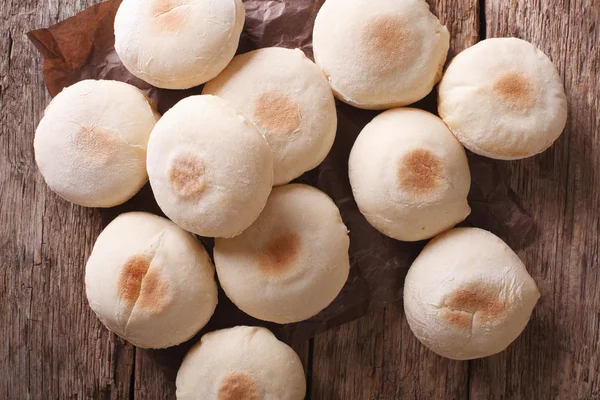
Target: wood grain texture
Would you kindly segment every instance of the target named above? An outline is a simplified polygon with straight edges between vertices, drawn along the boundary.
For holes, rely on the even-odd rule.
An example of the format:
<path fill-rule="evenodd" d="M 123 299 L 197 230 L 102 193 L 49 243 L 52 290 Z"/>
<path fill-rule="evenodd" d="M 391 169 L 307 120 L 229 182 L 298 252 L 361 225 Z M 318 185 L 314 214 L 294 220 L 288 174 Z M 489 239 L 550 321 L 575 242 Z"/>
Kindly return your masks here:
<path fill-rule="evenodd" d="M 2 24 L 0 43 L 1 75 L 0 104 L 1 113 L 0 132 L 0 219 L 3 225 L 0 240 L 0 298 L 0 330 L 1 334 L 0 361 L 0 399 L 45 399 L 90 398 L 122 399 L 128 397 L 133 358 L 132 347 L 105 330 L 87 306 L 84 285 L 84 265 L 92 245 L 102 226 L 99 212 L 71 205 L 49 191 L 38 172 L 34 160 L 32 144 L 35 127 L 49 99 L 42 80 L 40 58 L 24 34 L 31 29 L 48 25 L 73 14 L 93 2 L 68 0 L 58 2 L 22 1 L 5 1 L 0 4 Z"/>
<path fill-rule="evenodd" d="M 134 399 L 175 399 L 175 384 L 174 379 L 176 375 L 171 371 L 165 369 L 153 356 L 153 350 L 140 349 L 138 347 L 135 351 L 134 395 Z"/>
<path fill-rule="evenodd" d="M 563 136 L 549 150 L 538 156 L 518 162 L 505 163 L 504 167 L 511 175 L 511 184 L 537 222 L 537 239 L 520 254 L 540 289 L 541 299 L 524 334 L 504 353 L 471 363 L 470 395 L 475 399 L 600 399 L 600 267 L 598 258 L 600 243 L 600 113 L 600 85 L 598 75 L 600 71 L 600 29 L 599 22 L 600 4 L 597 0 L 513 1 L 487 0 L 486 5 L 487 37 L 514 36 L 533 42 L 551 58 L 563 76 L 569 103 L 569 119 Z"/>
<path fill-rule="evenodd" d="M 315 339 L 312 376 L 312 400 L 379 399 L 467 399 L 468 363 L 449 360 L 438 356 L 421 345 L 412 334 L 404 317 L 401 304 L 396 304 L 374 314 L 319 335 Z"/>
<path fill-rule="evenodd" d="M 389 305 L 385 310 L 365 317 L 341 327 L 317 336 L 314 340 L 312 379 L 312 400 L 376 399 L 386 400 L 399 399 L 466 399 L 468 395 L 468 363 L 448 360 L 436 355 L 421 345 L 411 332 L 405 319 L 401 304 Z M 451 32 L 449 60 L 463 49 L 477 43 L 479 35 L 479 5 L 477 0 L 429 0 L 432 11 Z"/>

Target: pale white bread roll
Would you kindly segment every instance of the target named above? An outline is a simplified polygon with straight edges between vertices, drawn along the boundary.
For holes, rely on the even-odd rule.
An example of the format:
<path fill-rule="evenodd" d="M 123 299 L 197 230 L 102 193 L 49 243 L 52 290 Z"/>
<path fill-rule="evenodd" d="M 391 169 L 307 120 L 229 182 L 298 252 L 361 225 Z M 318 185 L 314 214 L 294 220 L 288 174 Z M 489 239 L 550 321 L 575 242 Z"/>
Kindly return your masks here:
<path fill-rule="evenodd" d="M 495 38 L 482 41 L 457 55 L 447 69 L 439 86 L 439 115 L 465 147 L 477 154 L 497 159 L 510 160 L 528 157 L 539 153 L 550 147 L 563 131 L 567 118 L 567 102 L 561 78 L 549 58 L 532 44 L 516 38 Z"/>
<path fill-rule="evenodd" d="M 423 250 L 412 265 L 406 277 L 404 291 L 404 307 L 407 320 L 412 331 L 423 344 L 441 356 L 459 360 L 465 360 L 489 356 L 502 351 L 518 337 L 528 322 L 533 309 L 540 295 L 536 285 L 518 256 L 499 238 L 487 231 L 476 228 L 455 228 L 434 238 Z"/>
<path fill-rule="evenodd" d="M 246 313 L 258 319 L 280 323 L 290 323 L 305 320 L 317 314 L 334 300 L 346 282 L 349 272 L 349 236 L 338 209 L 331 199 L 324 193 L 310 186 L 299 184 L 291 184 L 274 188 L 265 208 L 257 220 L 242 234 L 232 239 L 216 239 L 214 253 L 215 264 L 221 287 L 236 306 Z"/>
<path fill-rule="evenodd" d="M 265 205 L 272 186 L 273 176 L 272 153 L 266 141 L 255 126 L 228 102 L 215 96 L 204 95 L 187 97 L 165 113 L 152 132 L 148 145 L 147 167 L 151 185 L 158 205 L 169 218 L 188 231 L 207 237 L 230 237 L 239 234 L 257 218 Z"/>
<path fill-rule="evenodd" d="M 267 140 L 273 152 L 274 160 L 274 185 L 284 184 L 319 165 L 327 155 L 333 144 L 337 127 L 337 118 L 334 98 L 326 78 L 315 64 L 306 57 L 302 51 L 275 47 L 256 50 L 236 57 L 220 75 L 206 84 L 203 94 L 212 94 L 229 100 L 251 120 L 255 123 Z"/>
<path fill-rule="evenodd" d="M 349 176 L 354 196 L 360 210 L 371 225 L 384 234 L 398 240 L 415 241 L 429 238 L 452 227 L 457 223 L 464 220 L 471 212 L 466 198 L 470 188 L 470 172 L 464 149 L 440 119 L 431 113 L 413 108 L 398 108 L 383 112 L 366 125 L 359 135 L 353 146 L 349 159 Z"/>
<path fill-rule="evenodd" d="M 176 380 L 176 399 L 183 400 L 303 400 L 306 393 L 306 382 L 303 367 L 297 354 L 287 345 L 279 340 L 266 328 L 240 326 L 232 328 L 206 333 L 197 344 L 188 352 L 178 372 Z"/>
<path fill-rule="evenodd" d="M 115 49 L 125 67 L 135 76 L 157 87 L 171 89 L 185 89 L 202 84 L 219 74 L 232 59 L 237 49 L 245 18 L 244 6 L 241 0 L 123 0 L 116 14 L 114 25 L 115 39 Z"/>
<path fill-rule="evenodd" d="M 429 10 L 428 4 L 423 0 L 326 0 L 316 17 L 313 34 L 314 59 L 328 78 L 334 92 L 339 99 L 356 107 L 368 109 L 385 109 L 410 104 L 426 96 L 440 78 L 449 47 L 449 32 Z"/>
<path fill-rule="evenodd" d="M 34 141 L 35 158 L 40 171 L 49 187 L 60 196 L 71 202 L 88 207 L 111 207 L 125 202 L 135 195 L 148 179 L 145 163 L 147 142 L 158 116 L 144 94 L 133 86 L 121 82 L 105 80 L 84 80 L 64 89 L 49 104 L 37 128 Z"/>
<path fill-rule="evenodd" d="M 123 213 L 110 223 L 98 237 L 86 266 L 85 280 L 87 297 L 90 305 L 101 321 L 108 329 L 137 346 L 145 348 L 165 348 L 179 344 L 191 338 L 206 324 L 214 312 L 217 302 L 217 290 L 212 262 L 202 245 L 190 234 L 165 218 L 142 212 Z"/>

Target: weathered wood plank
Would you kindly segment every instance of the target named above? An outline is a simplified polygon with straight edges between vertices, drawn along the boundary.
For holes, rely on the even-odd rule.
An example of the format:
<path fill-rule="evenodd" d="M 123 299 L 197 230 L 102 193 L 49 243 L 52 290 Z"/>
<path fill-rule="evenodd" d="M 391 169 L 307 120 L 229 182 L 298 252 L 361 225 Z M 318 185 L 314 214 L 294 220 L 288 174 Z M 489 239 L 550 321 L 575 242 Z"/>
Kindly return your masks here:
<path fill-rule="evenodd" d="M 511 184 L 537 222 L 538 238 L 530 247 L 520 254 L 540 288 L 541 299 L 525 332 L 505 353 L 471 363 L 470 395 L 475 399 L 600 399 L 600 274 L 598 252 L 600 245 L 600 189 L 598 185 L 600 174 L 600 83 L 599 22 L 600 4 L 595 0 L 573 0 L 510 2 L 510 6 L 503 0 L 486 0 L 487 37 L 515 36 L 531 41 L 551 57 L 563 76 L 569 101 L 569 119 L 566 131 L 554 146 L 540 156 L 518 162 L 506 163 L 504 167 L 512 174 Z"/>
<path fill-rule="evenodd" d="M 410 330 L 404 318 L 401 304 L 395 304 L 386 309 L 316 337 L 314 343 L 312 386 L 312 399 L 317 400 L 360 399 L 396 399 L 405 398 L 428 399 L 467 399 L 468 363 L 451 361 L 440 357 L 421 346 Z M 479 6 L 477 0 L 431 0 L 430 4 L 433 12 L 448 28 L 451 34 L 451 48 L 449 57 L 453 57 L 461 50 L 477 42 L 479 34 Z"/>
<path fill-rule="evenodd" d="M 400 303 L 374 314 L 315 337 L 315 347 L 313 359 L 312 394 L 314 400 L 328 399 L 332 400 L 361 399 L 466 399 L 467 395 L 468 363 L 442 359 L 424 347 L 415 339 L 404 318 Z"/>
<path fill-rule="evenodd" d="M 140 349 L 138 347 L 135 352 L 136 354 L 135 360 L 134 399 L 175 399 L 175 381 L 176 373 L 166 368 L 154 356 L 155 354 L 153 350 Z"/>
<path fill-rule="evenodd" d="M 70 205 L 49 191 L 38 172 L 34 161 L 32 143 L 35 128 L 49 99 L 44 87 L 39 56 L 24 34 L 29 30 L 54 23 L 91 4 L 92 0 L 76 1 L 42 2 L 35 0 L 5 1 L 0 4 L 0 58 L 0 110 L 0 219 L 2 223 L 0 238 L 0 335 L 3 339 L 0 345 L 0 398 L 17 399 L 111 398 L 116 399 L 128 398 L 133 357 L 132 346 L 108 333 L 88 308 L 83 282 L 85 261 L 102 226 L 99 212 Z"/>

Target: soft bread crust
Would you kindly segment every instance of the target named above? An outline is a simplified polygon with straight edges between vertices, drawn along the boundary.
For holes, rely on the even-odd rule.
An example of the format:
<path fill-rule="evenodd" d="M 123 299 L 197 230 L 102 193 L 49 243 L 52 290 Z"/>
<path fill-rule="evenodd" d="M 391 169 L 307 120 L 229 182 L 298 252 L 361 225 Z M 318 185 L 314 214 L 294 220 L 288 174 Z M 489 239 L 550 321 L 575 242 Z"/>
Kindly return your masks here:
<path fill-rule="evenodd" d="M 404 291 L 404 307 L 408 323 L 416 337 L 427 347 L 441 356 L 459 360 L 465 360 L 489 356 L 502 351 L 519 336 L 525 327 L 540 295 L 536 285 L 518 256 L 500 239 L 488 231 L 476 228 L 456 228 L 434 238 L 423 250 L 412 265 L 406 277 Z"/>
<path fill-rule="evenodd" d="M 268 142 L 273 152 L 274 160 L 274 185 L 284 184 L 319 165 L 329 152 L 334 142 L 337 126 L 337 118 L 334 98 L 326 78 L 315 64 L 306 57 L 302 51 L 275 47 L 256 50 L 236 57 L 220 75 L 206 84 L 202 94 L 212 94 L 230 101 L 251 120 L 255 123 Z"/>
<path fill-rule="evenodd" d="M 151 185 L 157 202 L 163 212 L 173 221 L 188 231 L 207 237 L 232 237 L 246 229 L 259 215 L 266 203 L 273 181 L 273 164 L 271 151 L 266 141 L 254 125 L 226 100 L 210 95 L 186 97 L 163 115 L 152 132 L 148 145 L 147 167 Z"/>
<path fill-rule="evenodd" d="M 531 43 L 515 38 L 495 38 L 482 41 L 457 55 L 447 69 L 439 86 L 439 115 L 465 147 L 477 154 L 497 159 L 510 160 L 533 156 L 550 147 L 563 131 L 567 118 L 567 101 L 560 75 L 548 57 Z"/>
<path fill-rule="evenodd" d="M 165 218 L 143 212 L 123 213 L 110 223 L 98 237 L 86 266 L 85 283 L 89 305 L 108 329 L 139 347 L 148 348 L 164 348 L 180 344 L 195 335 L 208 321 L 214 312 L 217 302 L 217 289 L 214 277 L 214 267 L 204 248 L 193 236 Z"/>
<path fill-rule="evenodd" d="M 185 89 L 202 84 L 218 75 L 232 59 L 237 49 L 245 18 L 244 6 L 241 0 L 123 0 L 117 12 L 114 25 L 115 35 L 115 49 L 125 67 L 135 76 L 157 87 L 171 89 Z"/>
<path fill-rule="evenodd" d="M 298 356 L 288 345 L 278 340 L 268 329 L 255 327 L 240 326 L 232 328 L 206 333 L 195 346 L 188 352 L 178 372 L 176 380 L 176 399 L 181 400 L 298 400 L 304 399 L 306 392 L 306 382 L 302 365 Z"/>
<path fill-rule="evenodd" d="M 326 194 L 310 186 L 299 184 L 291 184 L 274 188 L 265 208 L 257 220 L 242 234 L 232 239 L 216 239 L 214 253 L 215 263 L 220 284 L 227 295 L 241 310 L 258 319 L 280 323 L 291 323 L 307 319 L 315 315 L 331 303 L 339 293 L 347 280 L 349 272 L 349 238 L 347 229 L 342 220 L 338 208 Z"/>
<path fill-rule="evenodd" d="M 157 116 L 143 93 L 133 86 L 121 82 L 105 80 L 84 80 L 66 88 L 54 98 L 47 108 L 37 128 L 34 141 L 35 158 L 39 169 L 49 187 L 60 196 L 71 202 L 88 207 L 111 207 L 125 202 L 138 192 L 148 179 L 145 165 L 146 149 L 149 136 L 157 120 Z"/>
<path fill-rule="evenodd" d="M 326 0 L 316 17 L 313 34 L 313 47 L 316 62 L 328 78 L 333 91 L 340 100 L 357 107 L 368 109 L 384 109 L 406 105 L 418 101 L 427 95 L 440 78 L 449 47 L 449 32 L 429 10 L 428 4 L 423 0 L 390 1 L 386 0 Z"/>
<path fill-rule="evenodd" d="M 464 149 L 440 119 L 431 113 L 412 108 L 398 108 L 383 112 L 372 120 L 361 132 L 354 144 L 349 159 L 349 176 L 354 196 L 360 210 L 371 225 L 384 234 L 398 240 L 415 241 L 430 238 L 464 220 L 470 213 L 467 197 L 470 187 L 470 172 Z"/>

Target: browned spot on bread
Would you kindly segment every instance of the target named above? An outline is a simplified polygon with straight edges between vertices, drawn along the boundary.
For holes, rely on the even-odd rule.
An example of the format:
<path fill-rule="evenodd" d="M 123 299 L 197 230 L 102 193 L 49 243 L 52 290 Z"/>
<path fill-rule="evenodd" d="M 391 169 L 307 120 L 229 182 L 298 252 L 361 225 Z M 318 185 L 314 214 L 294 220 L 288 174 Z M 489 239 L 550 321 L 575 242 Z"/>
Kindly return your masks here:
<path fill-rule="evenodd" d="M 397 68 L 408 63 L 413 56 L 412 52 L 416 44 L 406 23 L 401 19 L 397 17 L 387 16 L 381 16 L 365 24 L 362 33 L 362 44 L 360 48 L 368 62 L 364 65 L 370 66 L 379 71 L 384 71 Z"/>
<path fill-rule="evenodd" d="M 148 270 L 150 263 L 146 257 L 140 255 L 136 255 L 127 261 L 122 270 L 118 285 L 118 289 L 119 297 L 129 305 L 133 306 L 139 297 L 143 280 Z"/>
<path fill-rule="evenodd" d="M 260 390 L 251 377 L 244 373 L 240 372 L 233 372 L 226 376 L 220 383 L 218 391 L 218 400 L 256 400 L 260 399 Z"/>
<path fill-rule="evenodd" d="M 169 299 L 169 286 L 166 280 L 161 275 L 158 269 L 151 269 L 145 276 L 142 282 L 140 293 L 136 306 L 156 314 L 164 309 Z"/>
<path fill-rule="evenodd" d="M 299 236 L 295 233 L 287 232 L 276 236 L 261 249 L 258 262 L 261 269 L 264 273 L 272 275 L 278 275 L 283 273 L 288 270 L 297 259 L 299 255 L 301 245 Z"/>
<path fill-rule="evenodd" d="M 176 32 L 185 22 L 188 14 L 189 14 L 184 0 L 155 0 L 151 2 L 151 8 L 150 13 L 151 19 L 151 26 L 159 31 Z"/>
<path fill-rule="evenodd" d="M 443 180 L 442 176 L 443 170 L 441 162 L 431 151 L 424 149 L 415 149 L 406 154 L 402 160 L 401 165 L 398 171 L 398 176 L 401 188 L 413 194 L 420 195 L 426 195 L 435 192 L 439 187 Z"/>
<path fill-rule="evenodd" d="M 524 110 L 528 110 L 534 106 L 535 102 L 535 95 L 534 86 L 531 78 L 520 72 L 507 72 L 496 79 L 493 84 L 493 90 L 505 103 L 514 108 Z"/>
<path fill-rule="evenodd" d="M 445 320 L 451 325 L 461 329 L 467 329 L 471 328 L 473 315 L 469 313 L 463 311 L 455 310 L 451 310 L 446 308 L 441 310 L 441 317 Z"/>
<path fill-rule="evenodd" d="M 196 196 L 202 193 L 206 187 L 205 172 L 204 163 L 195 156 L 191 154 L 181 154 L 174 159 L 169 170 L 169 181 L 174 192 L 179 196 L 188 198 Z"/>
<path fill-rule="evenodd" d="M 119 141 L 115 136 L 108 131 L 92 126 L 90 127 L 83 127 L 77 132 L 73 138 L 75 146 L 79 152 L 85 156 L 86 160 L 92 163 L 105 164 L 110 161 L 114 154 Z"/>
<path fill-rule="evenodd" d="M 264 92 L 255 97 L 252 107 L 252 111 L 253 121 L 266 136 L 271 133 L 276 134 L 292 134 L 299 130 L 301 121 L 301 114 L 298 105 L 288 96 L 280 92 L 272 90 Z"/>
<path fill-rule="evenodd" d="M 149 258 L 141 255 L 136 255 L 127 261 L 122 270 L 118 285 L 118 293 L 120 298 L 125 302 L 128 307 L 136 306 L 155 313 L 159 312 L 164 306 L 168 300 L 169 290 L 168 284 L 161 276 L 159 271 L 155 269 L 149 270 L 150 264 Z"/>
<path fill-rule="evenodd" d="M 458 319 L 457 314 L 462 314 L 469 313 L 473 319 L 476 312 L 480 319 L 489 322 L 496 322 L 500 321 L 505 317 L 507 306 L 505 301 L 501 299 L 497 288 L 481 283 L 471 283 L 453 292 L 446 301 L 445 304 L 449 312 L 442 316 L 446 321 L 455 326 L 461 328 L 465 327 L 463 322 Z"/>

